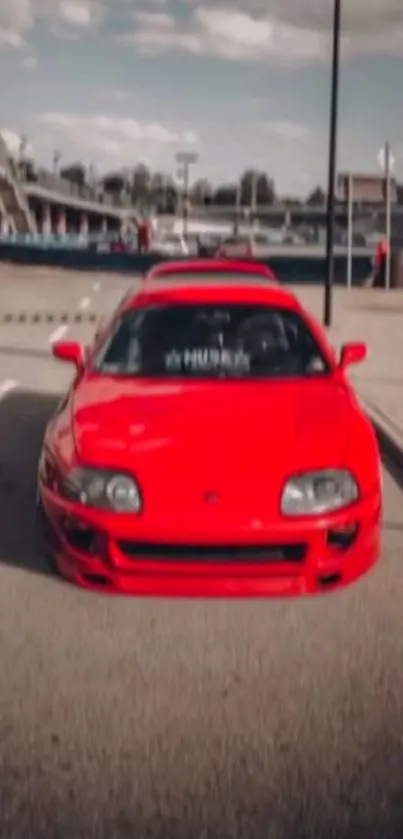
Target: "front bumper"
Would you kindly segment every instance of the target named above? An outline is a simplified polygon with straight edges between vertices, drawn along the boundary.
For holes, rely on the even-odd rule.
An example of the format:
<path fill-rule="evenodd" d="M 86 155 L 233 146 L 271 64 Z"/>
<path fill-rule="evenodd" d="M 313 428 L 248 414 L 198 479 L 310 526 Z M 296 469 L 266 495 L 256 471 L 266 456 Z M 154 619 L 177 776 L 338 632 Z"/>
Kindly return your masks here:
<path fill-rule="evenodd" d="M 317 594 L 341 588 L 356 581 L 377 563 L 381 550 L 381 491 L 346 510 L 318 520 L 289 520 L 266 526 L 258 531 L 221 530 L 219 534 L 198 533 L 187 527 L 178 533 L 173 525 L 161 527 L 158 531 L 146 523 L 145 517 L 130 517 L 100 513 L 67 502 L 44 487 L 38 487 L 43 534 L 60 574 L 71 582 L 96 591 L 125 594 L 181 597 L 279 597 Z"/>

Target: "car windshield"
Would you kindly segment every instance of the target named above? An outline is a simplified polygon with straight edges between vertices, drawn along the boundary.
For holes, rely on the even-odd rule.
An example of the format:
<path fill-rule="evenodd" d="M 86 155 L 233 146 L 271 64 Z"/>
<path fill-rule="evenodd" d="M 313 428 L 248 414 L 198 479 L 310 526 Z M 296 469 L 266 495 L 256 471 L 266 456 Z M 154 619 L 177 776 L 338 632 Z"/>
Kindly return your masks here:
<path fill-rule="evenodd" d="M 94 361 L 93 372 L 123 377 L 211 379 L 263 379 L 318 376 L 328 373 L 330 368 L 320 348 L 304 320 L 296 313 L 290 310 L 259 305 L 229 304 L 175 304 L 154 305 L 126 311 Z"/>

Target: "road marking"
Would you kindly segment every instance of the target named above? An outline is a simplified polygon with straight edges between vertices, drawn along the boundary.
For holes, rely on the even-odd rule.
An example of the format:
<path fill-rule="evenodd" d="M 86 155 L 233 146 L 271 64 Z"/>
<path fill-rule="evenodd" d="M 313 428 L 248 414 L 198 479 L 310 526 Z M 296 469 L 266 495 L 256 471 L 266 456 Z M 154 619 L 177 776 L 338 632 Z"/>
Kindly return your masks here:
<path fill-rule="evenodd" d="M 62 324 L 53 331 L 49 337 L 49 343 L 52 344 L 60 340 L 65 336 L 69 329 L 69 326 L 66 324 Z"/>
<path fill-rule="evenodd" d="M 98 282 L 93 285 L 93 290 L 95 291 L 99 291 L 100 287 L 100 283 Z"/>
<path fill-rule="evenodd" d="M 7 395 L 10 392 L 18 386 L 18 382 L 14 380 L 8 379 L 7 379 L 0 383 L 0 399 Z"/>
<path fill-rule="evenodd" d="M 81 300 L 79 307 L 81 310 L 85 310 L 86 309 L 90 306 L 91 302 L 91 298 L 90 297 L 86 297 Z"/>

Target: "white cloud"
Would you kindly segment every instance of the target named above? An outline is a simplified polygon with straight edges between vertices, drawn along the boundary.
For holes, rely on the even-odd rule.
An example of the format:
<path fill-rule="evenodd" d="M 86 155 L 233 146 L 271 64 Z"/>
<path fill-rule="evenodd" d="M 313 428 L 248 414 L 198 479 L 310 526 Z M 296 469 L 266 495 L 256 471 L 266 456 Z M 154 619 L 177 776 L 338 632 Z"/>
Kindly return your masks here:
<path fill-rule="evenodd" d="M 87 116 L 65 113 L 46 113 L 39 120 L 47 126 L 47 131 L 53 131 L 60 148 L 66 140 L 77 154 L 90 157 L 101 165 L 123 165 L 140 156 L 152 157 L 159 154 L 162 149 L 171 147 L 173 154 L 177 146 L 194 147 L 199 143 L 198 138 L 192 130 L 176 130 L 156 122 L 141 122 L 134 119 L 110 115 L 100 115 Z"/>
<path fill-rule="evenodd" d="M 32 55 L 28 55 L 23 58 L 22 62 L 22 66 L 26 69 L 35 69 L 38 65 L 38 59 L 36 56 Z"/>
<path fill-rule="evenodd" d="M 78 2 L 66 2 L 60 2 L 60 17 L 65 21 L 75 26 L 88 26 L 91 22 L 91 9 L 89 5 Z"/>
<path fill-rule="evenodd" d="M 290 121 L 285 120 L 283 121 L 271 121 L 265 124 L 266 131 L 270 134 L 283 139 L 294 141 L 299 141 L 308 139 L 311 134 L 310 128 L 308 126 Z"/>
<path fill-rule="evenodd" d="M 0 131 L 0 134 L 5 144 L 10 155 L 15 156 L 18 154 L 20 148 L 21 140 L 19 136 L 13 131 L 8 129 L 3 129 L 5 130 Z"/>
<path fill-rule="evenodd" d="M 25 144 L 24 138 L 11 129 L 2 129 L 0 134 L 7 148 L 9 155 L 13 157 L 19 156 L 22 143 L 24 144 L 24 153 L 29 156 L 33 156 L 34 150 L 30 143 Z"/>
<path fill-rule="evenodd" d="M 261 60 L 271 58 L 281 62 L 294 61 L 304 61 L 324 56 L 327 48 L 327 40 L 322 34 L 279 22 L 269 15 L 251 15 L 237 9 L 221 6 L 202 6 L 195 9 L 186 27 L 178 24 L 171 15 L 159 13 L 135 14 L 137 29 L 126 37 L 146 52 L 177 49 L 196 54 L 211 54 L 234 60 Z"/>
<path fill-rule="evenodd" d="M 350 35 L 364 35 L 370 32 L 377 32 L 381 29 L 390 31 L 397 26 L 403 26 L 403 6 L 400 0 L 349 0 L 342 3 L 342 24 L 344 33 Z M 270 10 L 275 18 L 296 26 L 324 32 L 329 30 L 332 20 L 333 2 L 324 2 L 324 0 L 270 0 Z M 263 7 L 261 0 L 244 0 L 242 5 L 252 7 Z"/>
<path fill-rule="evenodd" d="M 0 48 L 4 47 L 17 48 L 23 45 L 23 39 L 20 33 L 16 31 L 0 27 Z"/>
<path fill-rule="evenodd" d="M 282 63 L 298 63 L 329 58 L 333 0 L 200 0 L 176 0 L 176 6 L 180 4 L 187 14 L 183 20 L 168 12 L 175 8 L 175 4 L 164 0 L 111 0 L 0 0 L 0 47 L 19 47 L 23 45 L 35 22 L 47 20 L 52 23 L 54 34 L 64 34 L 60 24 L 78 32 L 100 24 L 107 12 L 118 18 L 120 9 L 134 12 L 135 29 L 128 37 L 145 53 L 179 50 L 195 54 L 212 54 L 231 60 L 270 60 Z M 403 0 L 345 0 L 342 14 L 343 48 L 344 54 L 375 53 L 403 55 Z"/>
<path fill-rule="evenodd" d="M 0 47 L 17 48 L 23 46 L 33 27 L 36 22 L 47 20 L 51 23 L 61 23 L 72 28 L 82 29 L 99 23 L 103 18 L 105 11 L 103 0 L 0 0 Z"/>
<path fill-rule="evenodd" d="M 138 46 L 142 52 L 148 53 L 179 50 L 195 54 L 212 54 L 231 60 L 271 60 L 280 63 L 300 63 L 329 59 L 333 3 L 322 0 L 242 0 L 238 3 L 215 0 L 194 6 L 184 24 L 167 12 L 134 12 L 135 29 L 125 37 Z M 401 55 L 403 50 L 403 0 L 350 0 L 344 4 L 342 22 L 342 49 L 345 54 L 366 53 L 385 53 Z"/>
<path fill-rule="evenodd" d="M 31 28 L 33 24 L 34 18 L 31 0 L 1 0 L 0 7 L 0 46 L 16 47 L 20 47 L 24 40 L 26 34 Z"/>
<path fill-rule="evenodd" d="M 101 98 L 116 102 L 117 103 L 124 103 L 131 99 L 132 97 L 129 92 L 124 90 L 120 88 L 106 88 L 108 89 L 101 90 L 99 94 Z"/>
<path fill-rule="evenodd" d="M 401 57 L 403 50 L 403 0 L 349 0 L 342 4 L 342 47 L 344 55 L 367 54 L 387 54 Z M 329 33 L 332 26 L 332 15 L 333 3 L 325 3 L 321 0 L 272 0 L 271 5 L 274 13 L 277 17 L 298 27 L 303 26 L 322 33 Z"/>
<path fill-rule="evenodd" d="M 85 29 L 91 26 L 99 24 L 104 19 L 106 4 L 101 0 L 31 0 L 38 18 L 46 19 L 61 23 L 78 30 Z"/>

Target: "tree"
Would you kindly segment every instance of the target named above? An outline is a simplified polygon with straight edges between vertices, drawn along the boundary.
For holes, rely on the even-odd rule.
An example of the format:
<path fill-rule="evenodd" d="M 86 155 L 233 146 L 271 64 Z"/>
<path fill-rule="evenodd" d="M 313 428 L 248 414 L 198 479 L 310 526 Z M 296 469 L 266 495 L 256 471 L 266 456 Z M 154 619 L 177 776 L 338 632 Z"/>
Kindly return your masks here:
<path fill-rule="evenodd" d="M 241 196 L 241 205 L 251 206 L 256 200 L 256 205 L 263 206 L 273 205 L 275 198 L 275 186 L 273 181 L 265 173 L 258 170 L 248 169 L 243 174 L 240 180 Z"/>
<path fill-rule="evenodd" d="M 192 186 L 190 192 L 190 198 L 192 203 L 196 206 L 205 206 L 211 203 L 214 194 L 214 190 L 210 182 L 206 179 L 198 179 Z"/>
<path fill-rule="evenodd" d="M 122 195 L 128 188 L 129 184 L 125 175 L 119 172 L 113 172 L 108 174 L 102 179 L 101 183 L 103 190 L 108 194 L 118 196 Z"/>
<path fill-rule="evenodd" d="M 178 195 L 176 187 L 172 177 L 162 172 L 157 171 L 151 175 L 149 190 L 151 203 L 156 212 L 161 214 L 174 212 L 176 207 Z"/>
<path fill-rule="evenodd" d="M 131 186 L 132 198 L 142 200 L 149 197 L 151 188 L 152 176 L 151 172 L 145 164 L 140 164 L 132 171 Z"/>
<path fill-rule="evenodd" d="M 60 171 L 60 177 L 81 188 L 86 185 L 86 169 L 84 165 L 80 163 L 74 163 L 62 168 Z"/>
<path fill-rule="evenodd" d="M 91 167 L 86 168 L 81 162 L 75 162 L 60 169 L 60 176 L 78 187 L 93 187 L 92 196 L 97 197 L 98 191 L 114 196 L 118 202 L 129 203 L 143 213 L 153 212 L 171 214 L 177 210 L 183 187 L 175 181 L 172 176 L 162 171 L 153 171 L 144 163 L 109 172 L 101 178 L 91 176 Z M 277 200 L 274 180 L 265 172 L 257 168 L 249 167 L 243 173 L 238 182 L 222 182 L 214 187 L 207 178 L 201 178 L 190 184 L 189 198 L 197 213 L 197 207 L 217 206 L 221 208 L 227 207 L 232 209 L 233 214 L 238 207 L 252 209 L 255 203 L 257 210 L 274 205 Z M 306 200 L 291 197 L 283 198 L 283 204 L 294 207 L 300 204 L 323 208 L 326 201 L 326 193 L 318 186 Z M 400 189 L 399 198 L 403 204 L 403 193 Z"/>
<path fill-rule="evenodd" d="M 403 185 L 399 184 L 396 185 L 397 201 L 397 205 L 402 206 L 403 204 Z"/>
<path fill-rule="evenodd" d="M 297 196 L 286 196 L 282 197 L 281 202 L 282 206 L 289 208 L 294 208 L 303 206 L 303 201 Z"/>
<path fill-rule="evenodd" d="M 314 207 L 324 207 L 326 200 L 326 195 L 322 188 L 318 186 L 312 192 L 308 197 L 306 201 L 307 206 Z"/>
<path fill-rule="evenodd" d="M 225 184 L 218 187 L 214 192 L 212 198 L 212 204 L 217 206 L 226 207 L 236 207 L 237 203 L 237 196 L 239 189 L 237 184 Z"/>
<path fill-rule="evenodd" d="M 158 193 L 163 191 L 167 186 L 170 179 L 165 173 L 158 171 L 150 174 L 150 188 L 151 192 Z"/>

